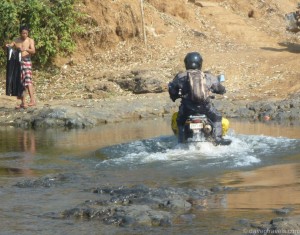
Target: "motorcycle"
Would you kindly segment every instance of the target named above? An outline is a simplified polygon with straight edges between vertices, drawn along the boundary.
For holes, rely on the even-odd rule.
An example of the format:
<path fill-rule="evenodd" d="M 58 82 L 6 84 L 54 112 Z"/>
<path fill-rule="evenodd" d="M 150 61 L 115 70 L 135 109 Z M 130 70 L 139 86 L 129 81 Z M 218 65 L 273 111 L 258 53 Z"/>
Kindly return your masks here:
<path fill-rule="evenodd" d="M 287 26 L 286 25 L 286 30 L 290 32 L 296 33 L 300 31 L 300 27 L 299 23 L 297 19 L 297 15 L 300 14 L 296 12 L 293 12 L 285 14 L 285 18 Z"/>
<path fill-rule="evenodd" d="M 210 142 L 216 145 L 213 137 L 214 127 L 213 123 L 206 115 L 202 114 L 197 114 L 193 115 L 190 115 L 186 121 L 184 126 L 185 130 L 184 131 L 185 135 L 184 138 L 184 142 L 188 143 L 195 142 Z M 178 130 L 177 121 L 178 112 L 175 112 L 172 116 L 172 120 L 171 124 L 174 135 L 178 135 Z M 229 120 L 223 117 L 222 120 L 222 135 L 224 136 L 228 132 L 229 126 Z M 228 145 L 232 142 L 230 141 L 226 141 L 228 142 L 221 144 L 224 145 Z"/>
<path fill-rule="evenodd" d="M 198 113 L 194 113 L 193 115 L 189 115 L 185 122 L 184 129 L 184 142 L 210 142 L 216 145 L 220 145 L 215 142 L 215 138 L 213 137 L 214 129 L 214 125 L 212 121 L 204 114 Z M 171 126 L 174 133 L 177 137 L 179 132 L 177 124 L 177 120 L 178 112 L 176 112 L 172 115 L 172 119 Z M 227 118 L 222 118 L 222 136 L 226 135 L 229 128 L 229 122 Z M 222 74 L 217 77 L 220 82 L 224 82 L 226 77 Z M 230 145 L 232 141 L 227 139 L 220 144 L 222 145 Z M 179 89 L 179 97 L 181 97 L 181 89 Z M 214 96 L 210 96 L 211 100 L 215 98 Z"/>

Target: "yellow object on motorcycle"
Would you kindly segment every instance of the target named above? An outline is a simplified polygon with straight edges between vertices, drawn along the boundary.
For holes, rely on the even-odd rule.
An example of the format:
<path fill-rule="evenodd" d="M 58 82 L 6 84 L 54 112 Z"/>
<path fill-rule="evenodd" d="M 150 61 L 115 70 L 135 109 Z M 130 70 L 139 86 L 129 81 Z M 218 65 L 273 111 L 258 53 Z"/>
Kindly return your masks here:
<path fill-rule="evenodd" d="M 178 129 L 177 122 L 178 112 L 175 112 L 172 116 L 171 126 L 174 134 L 177 135 L 178 135 Z M 223 136 L 226 135 L 229 129 L 229 120 L 223 117 L 222 120 L 222 134 Z"/>
<path fill-rule="evenodd" d="M 171 123 L 171 127 L 173 131 L 174 135 L 178 135 L 178 129 L 177 122 L 178 112 L 174 112 L 176 113 L 173 113 Z"/>
<path fill-rule="evenodd" d="M 229 129 L 229 124 L 230 124 L 228 119 L 227 119 L 223 117 L 222 118 L 222 134 L 224 137 L 227 133 Z"/>

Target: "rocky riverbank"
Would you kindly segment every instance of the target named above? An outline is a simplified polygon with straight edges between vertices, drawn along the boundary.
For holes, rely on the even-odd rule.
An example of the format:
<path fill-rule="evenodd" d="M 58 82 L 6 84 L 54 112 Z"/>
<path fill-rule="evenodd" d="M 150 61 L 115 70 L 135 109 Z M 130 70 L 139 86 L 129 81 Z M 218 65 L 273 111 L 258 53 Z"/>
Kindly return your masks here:
<path fill-rule="evenodd" d="M 56 128 L 60 127 L 67 128 L 83 128 L 96 126 L 101 124 L 117 122 L 128 119 L 132 119 L 151 118 L 170 115 L 177 110 L 179 103 L 178 101 L 174 103 L 169 99 L 167 92 L 161 93 L 152 93 L 136 95 L 113 97 L 102 99 L 81 99 L 52 101 L 48 103 L 44 102 L 39 102 L 36 106 L 18 110 L 14 108 L 16 102 L 14 98 L 2 96 L 0 106 L 0 124 L 26 128 Z M 230 119 L 233 118 L 244 119 L 256 121 L 262 121 L 291 122 L 295 124 L 299 123 L 300 119 L 300 93 L 296 93 L 286 99 L 274 101 L 264 100 L 258 101 L 238 100 L 234 100 L 229 97 L 226 98 L 218 97 L 213 101 L 217 109 L 221 111 L 224 116 Z"/>

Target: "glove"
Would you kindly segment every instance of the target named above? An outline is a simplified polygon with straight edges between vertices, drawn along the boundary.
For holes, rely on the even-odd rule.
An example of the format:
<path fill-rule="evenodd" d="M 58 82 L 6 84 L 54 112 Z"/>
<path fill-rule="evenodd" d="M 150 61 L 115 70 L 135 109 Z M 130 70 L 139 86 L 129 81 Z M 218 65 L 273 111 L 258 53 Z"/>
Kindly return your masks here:
<path fill-rule="evenodd" d="M 219 83 L 218 85 L 214 85 L 211 87 L 211 91 L 214 93 L 222 95 L 226 93 L 226 90 L 224 86 Z"/>
<path fill-rule="evenodd" d="M 171 95 L 170 93 L 170 98 L 173 102 L 177 101 L 175 100 L 179 98 L 179 96 Z"/>
<path fill-rule="evenodd" d="M 226 91 L 225 87 L 220 84 L 219 88 L 218 86 L 219 90 L 218 88 L 218 93 L 216 93 L 222 95 L 226 93 Z"/>

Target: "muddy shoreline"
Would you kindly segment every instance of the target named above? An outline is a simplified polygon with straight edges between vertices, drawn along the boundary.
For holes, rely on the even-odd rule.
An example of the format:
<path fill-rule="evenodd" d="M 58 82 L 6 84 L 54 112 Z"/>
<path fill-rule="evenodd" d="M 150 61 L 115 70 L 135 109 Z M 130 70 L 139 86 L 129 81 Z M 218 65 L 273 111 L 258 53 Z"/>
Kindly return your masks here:
<path fill-rule="evenodd" d="M 167 92 L 161 93 L 152 93 L 140 95 L 123 96 L 97 100 L 93 99 L 61 100 L 47 102 L 39 102 L 36 106 L 18 110 L 14 109 L 16 100 L 11 97 L 2 96 L 0 106 L 0 125 L 5 125 L 26 128 L 84 128 L 97 126 L 102 124 L 120 122 L 124 120 L 133 119 L 153 118 L 172 115 L 178 108 L 179 101 L 174 103 L 170 100 Z M 286 122 L 293 124 L 299 124 L 300 120 L 300 93 L 297 93 L 284 100 L 271 101 L 265 100 L 258 101 L 242 100 L 235 100 L 228 98 L 217 97 L 213 101 L 216 108 L 226 117 L 230 119 L 234 118 L 255 121 L 271 121 L 279 123 Z"/>

